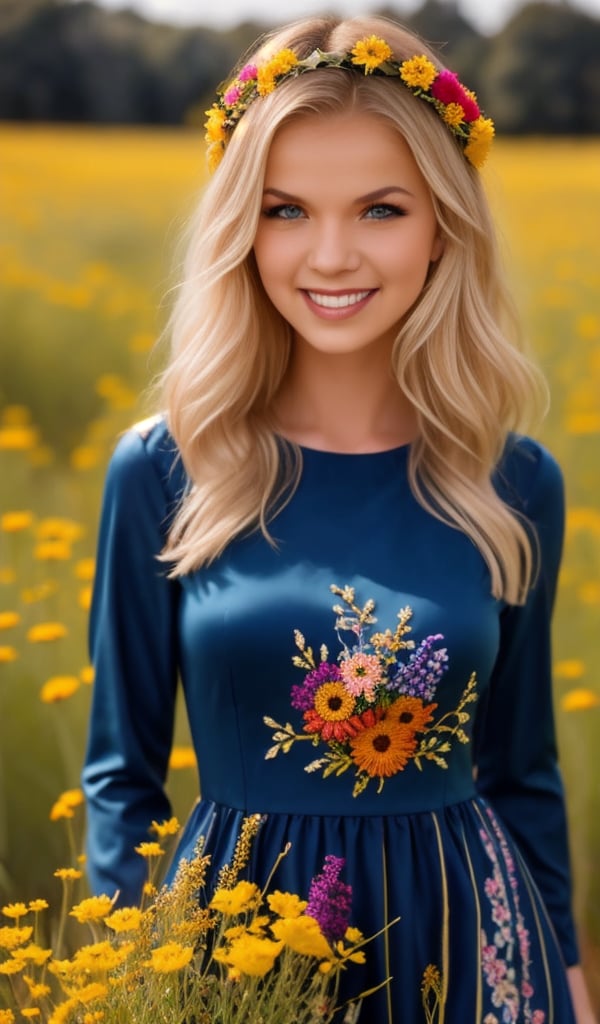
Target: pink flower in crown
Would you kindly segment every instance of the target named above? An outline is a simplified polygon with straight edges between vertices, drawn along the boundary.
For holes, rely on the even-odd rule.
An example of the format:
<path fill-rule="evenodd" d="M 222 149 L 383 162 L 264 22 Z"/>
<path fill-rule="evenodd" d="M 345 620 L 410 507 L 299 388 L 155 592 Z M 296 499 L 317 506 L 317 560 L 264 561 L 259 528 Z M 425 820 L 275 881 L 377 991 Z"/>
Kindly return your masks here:
<path fill-rule="evenodd" d="M 252 64 L 248 64 L 243 67 L 238 76 L 238 82 L 244 83 L 253 79 L 257 78 L 258 71 L 256 65 Z"/>
<path fill-rule="evenodd" d="M 431 93 L 436 99 L 445 104 L 456 103 L 463 108 L 465 119 L 469 123 L 480 116 L 480 108 L 475 100 L 460 83 L 456 74 L 447 70 L 443 70 L 437 76 L 431 87 Z"/>
<path fill-rule="evenodd" d="M 223 100 L 226 106 L 231 107 L 235 105 L 239 99 L 242 94 L 242 90 L 240 86 L 234 85 L 224 93 Z"/>

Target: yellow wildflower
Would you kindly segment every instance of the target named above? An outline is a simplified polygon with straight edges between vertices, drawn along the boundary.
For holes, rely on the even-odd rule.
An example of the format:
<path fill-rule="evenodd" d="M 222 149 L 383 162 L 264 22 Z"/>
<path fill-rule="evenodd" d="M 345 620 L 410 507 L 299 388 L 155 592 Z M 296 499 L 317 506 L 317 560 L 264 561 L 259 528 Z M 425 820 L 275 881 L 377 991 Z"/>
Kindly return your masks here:
<path fill-rule="evenodd" d="M 45 899 L 37 899 L 29 901 L 29 910 L 35 913 L 48 909 L 49 905 Z"/>
<path fill-rule="evenodd" d="M 264 977 L 273 967 L 277 958 L 283 947 L 283 942 L 247 934 L 234 940 L 225 954 L 226 963 L 241 973 L 255 977 Z"/>
<path fill-rule="evenodd" d="M 0 1009 L 0 1024 L 15 1024 L 15 1018 L 13 1012 L 9 1009 Z"/>
<path fill-rule="evenodd" d="M 586 665 L 581 659 L 565 659 L 556 663 L 553 669 L 554 675 L 558 678 L 563 678 L 572 680 L 581 678 L 585 673 Z"/>
<path fill-rule="evenodd" d="M 36 527 L 36 535 L 39 540 L 59 540 L 64 542 L 70 544 L 80 539 L 83 535 L 85 531 L 83 526 L 75 521 L 67 518 L 59 517 L 48 517 L 41 520 Z"/>
<path fill-rule="evenodd" d="M 13 646 L 7 645 L 2 645 L 0 648 L 0 664 L 4 664 L 9 663 L 15 661 L 18 657 L 18 651 Z"/>
<path fill-rule="evenodd" d="M 70 559 L 72 555 L 71 546 L 67 541 L 57 539 L 44 541 L 39 543 L 35 546 L 33 554 L 35 559 L 39 561 L 65 561 Z"/>
<path fill-rule="evenodd" d="M 96 943 L 83 946 L 78 949 L 73 958 L 74 968 L 79 971 L 90 972 L 99 971 L 103 972 L 113 970 L 124 961 L 133 947 L 129 944 L 114 948 L 109 941 L 104 940 Z"/>
<path fill-rule="evenodd" d="M 104 1011 L 94 1011 L 92 1012 L 86 1012 L 83 1017 L 83 1024 L 96 1024 L 104 1020 Z"/>
<path fill-rule="evenodd" d="M 24 426 L 5 426 L 0 428 L 0 450 L 13 450 L 26 451 L 35 447 L 38 437 L 36 430 L 30 427 Z"/>
<path fill-rule="evenodd" d="M 74 569 L 74 573 L 77 579 L 84 582 L 90 582 L 94 579 L 96 562 L 94 558 L 89 557 L 87 558 L 81 559 L 75 563 Z"/>
<path fill-rule="evenodd" d="M 69 805 L 58 799 L 53 805 L 50 811 L 49 818 L 52 821 L 57 821 L 63 819 L 71 819 L 75 816 L 74 811 Z"/>
<path fill-rule="evenodd" d="M 0 948 L 12 950 L 29 941 L 33 933 L 33 926 L 13 927 L 4 926 L 0 928 Z"/>
<path fill-rule="evenodd" d="M 213 909 L 227 915 L 234 916 L 256 908 L 259 904 L 261 899 L 261 891 L 257 885 L 242 879 L 232 889 L 217 889 L 209 905 Z"/>
<path fill-rule="evenodd" d="M 72 908 L 69 915 L 76 918 L 80 923 L 84 923 L 101 920 L 107 916 L 112 910 L 113 902 L 107 895 L 88 897 Z"/>
<path fill-rule="evenodd" d="M 48 1024 L 66 1024 L 72 1012 L 77 1006 L 77 1000 L 73 998 L 68 998 L 67 1000 L 57 1005 L 48 1020 Z"/>
<path fill-rule="evenodd" d="M 160 823 L 153 821 L 150 829 L 155 832 L 160 840 L 169 836 L 176 835 L 180 830 L 181 826 L 177 818 L 173 816 L 173 817 Z"/>
<path fill-rule="evenodd" d="M 388 44 L 383 40 L 375 35 L 372 35 L 357 42 L 352 51 L 352 64 L 364 66 L 365 75 L 371 73 L 384 62 L 392 57 L 392 51 Z"/>
<path fill-rule="evenodd" d="M 70 464 L 73 469 L 77 471 L 83 471 L 91 469 L 97 466 L 103 457 L 102 452 L 99 448 L 89 445 L 81 445 L 73 449 L 70 455 Z"/>
<path fill-rule="evenodd" d="M 257 90 L 260 96 L 265 96 L 269 94 L 274 90 L 277 78 L 285 75 L 298 63 L 298 59 L 295 53 L 289 49 L 284 49 L 275 54 L 273 58 L 264 65 L 258 69 L 257 80 Z"/>
<path fill-rule="evenodd" d="M 482 166 L 486 159 L 494 137 L 495 133 L 494 123 L 491 119 L 481 116 L 471 123 L 469 135 L 469 139 L 464 151 L 466 157 L 473 166 L 478 169 Z"/>
<path fill-rule="evenodd" d="M 25 1018 L 30 1019 L 41 1016 L 41 1010 L 37 1007 L 30 1007 L 21 1010 L 21 1016 Z"/>
<path fill-rule="evenodd" d="M 64 881 L 71 880 L 78 880 L 82 878 L 84 872 L 74 868 L 69 867 L 65 868 L 59 868 L 54 871 L 54 876 Z"/>
<path fill-rule="evenodd" d="M 157 893 L 157 888 L 152 882 L 148 881 L 144 883 L 143 890 L 143 894 L 149 898 L 153 898 Z"/>
<path fill-rule="evenodd" d="M 276 938 L 282 941 L 287 946 L 299 954 L 311 956 L 321 959 L 327 959 L 331 957 L 332 951 L 315 918 L 305 915 L 295 919 L 280 919 L 274 922 L 271 929 Z"/>
<path fill-rule="evenodd" d="M 68 790 L 61 793 L 59 799 L 68 806 L 74 808 L 80 806 L 84 803 L 84 795 L 81 788 L 77 787 Z"/>
<path fill-rule="evenodd" d="M 194 955 L 194 951 L 193 947 L 187 946 L 187 947 L 175 942 L 169 942 L 162 946 L 156 948 L 152 951 L 150 960 L 144 962 L 144 966 L 151 967 L 156 973 L 168 973 L 182 969 L 190 963 Z"/>
<path fill-rule="evenodd" d="M 600 706 L 600 695 L 592 690 L 585 688 L 576 688 L 567 692 L 563 697 L 561 701 L 562 710 L 569 712 L 583 710 L 588 710 Z"/>
<path fill-rule="evenodd" d="M 6 905 L 2 908 L 2 912 L 5 916 L 18 921 L 22 917 L 26 915 L 29 911 L 27 906 L 22 902 L 15 903 L 11 903 Z"/>
<path fill-rule="evenodd" d="M 105 918 L 105 924 L 114 931 L 118 933 L 138 930 L 143 919 L 143 915 L 140 909 L 136 907 L 124 907 L 115 911 Z"/>
<path fill-rule="evenodd" d="M 400 76 L 404 83 L 411 88 L 417 88 L 425 91 L 429 90 L 438 73 L 436 68 L 432 62 L 424 55 L 413 57 L 402 62 L 400 69 Z"/>
<path fill-rule="evenodd" d="M 442 115 L 444 122 L 451 126 L 458 126 L 464 121 L 464 110 L 460 103 L 449 103 L 444 107 Z"/>
<path fill-rule="evenodd" d="M 80 989 L 74 994 L 74 998 L 80 1003 L 86 1004 L 98 1000 L 103 999 L 108 993 L 108 989 L 106 985 L 97 982 L 93 982 Z"/>
<path fill-rule="evenodd" d="M 159 857 L 163 855 L 165 851 L 158 842 L 143 842 L 136 846 L 134 851 L 144 858 Z"/>
<path fill-rule="evenodd" d="M 25 965 L 25 961 L 14 958 L 0 964 L 0 975 L 11 976 L 18 973 L 24 969 Z"/>
<path fill-rule="evenodd" d="M 0 527 L 4 532 L 11 533 L 19 532 L 30 528 L 33 522 L 33 514 L 29 511 L 15 511 L 4 513 L 0 518 Z"/>
<path fill-rule="evenodd" d="M 79 675 L 81 682 L 87 685 L 91 685 L 94 681 L 95 673 L 93 666 L 85 666 L 81 671 Z"/>
<path fill-rule="evenodd" d="M 32 643 L 37 643 L 52 642 L 65 637 L 68 633 L 67 627 L 63 624 L 59 622 L 44 622 L 31 627 L 28 631 L 27 636 L 28 641 Z"/>
<path fill-rule="evenodd" d="M 293 919 L 299 917 L 304 911 L 307 905 L 307 901 L 301 900 L 297 895 L 276 891 L 267 896 L 267 901 L 270 908 L 277 916 Z"/>
<path fill-rule="evenodd" d="M 29 945 L 19 948 L 13 955 L 17 957 L 21 960 L 25 960 L 35 964 L 41 967 L 52 955 L 52 949 L 44 949 L 35 943 L 30 943 Z"/>
<path fill-rule="evenodd" d="M 18 612 L 10 611 L 6 611 L 4 612 L 0 612 L 0 630 L 13 628 L 19 624 L 21 620 L 21 617 Z"/>
<path fill-rule="evenodd" d="M 32 999 L 42 999 L 51 994 L 51 987 L 45 984 L 36 982 L 34 978 L 23 974 L 23 979 L 27 985 Z"/>
<path fill-rule="evenodd" d="M 40 691 L 40 698 L 43 703 L 55 703 L 69 698 L 77 691 L 80 685 L 80 680 L 75 676 L 68 676 L 67 675 L 53 677 L 46 681 L 43 685 Z"/>
<path fill-rule="evenodd" d="M 174 746 L 171 752 L 169 763 L 169 768 L 173 770 L 178 770 L 197 766 L 197 760 L 193 748 L 186 746 Z"/>
<path fill-rule="evenodd" d="M 92 586 L 87 586 L 80 589 L 78 596 L 78 604 L 86 612 L 90 610 L 92 601 Z"/>

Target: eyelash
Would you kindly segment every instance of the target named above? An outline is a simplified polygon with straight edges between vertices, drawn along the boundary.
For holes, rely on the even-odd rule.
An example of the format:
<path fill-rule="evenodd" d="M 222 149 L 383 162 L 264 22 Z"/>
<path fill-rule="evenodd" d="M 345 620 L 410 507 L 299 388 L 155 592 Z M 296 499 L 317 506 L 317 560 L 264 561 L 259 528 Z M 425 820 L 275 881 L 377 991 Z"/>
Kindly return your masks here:
<path fill-rule="evenodd" d="M 404 216 L 407 212 L 402 208 L 390 203 L 375 203 L 366 209 L 363 215 L 366 219 L 383 220 Z M 269 219 L 295 220 L 300 219 L 300 216 L 284 216 L 284 211 L 298 211 L 301 215 L 302 211 L 301 207 L 291 203 L 275 205 L 265 210 L 264 211 L 264 216 Z M 385 216 L 370 216 L 375 211 L 381 211 L 385 211 Z"/>

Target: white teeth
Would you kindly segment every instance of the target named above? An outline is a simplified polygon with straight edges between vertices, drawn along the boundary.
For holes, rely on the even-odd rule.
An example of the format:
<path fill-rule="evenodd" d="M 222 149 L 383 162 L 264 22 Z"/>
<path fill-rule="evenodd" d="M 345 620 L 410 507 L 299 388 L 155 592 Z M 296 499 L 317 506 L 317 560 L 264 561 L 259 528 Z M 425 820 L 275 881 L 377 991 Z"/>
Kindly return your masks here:
<path fill-rule="evenodd" d="M 308 290 L 308 295 L 314 303 L 320 306 L 328 308 L 337 309 L 348 307 L 357 303 L 363 300 L 370 294 L 370 290 L 340 295 L 334 295 L 315 292 Z"/>

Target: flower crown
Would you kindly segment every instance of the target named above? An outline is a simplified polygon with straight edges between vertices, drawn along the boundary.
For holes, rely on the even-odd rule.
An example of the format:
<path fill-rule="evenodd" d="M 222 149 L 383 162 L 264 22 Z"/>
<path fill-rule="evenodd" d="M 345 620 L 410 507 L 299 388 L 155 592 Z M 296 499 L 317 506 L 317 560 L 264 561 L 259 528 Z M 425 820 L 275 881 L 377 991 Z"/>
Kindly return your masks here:
<path fill-rule="evenodd" d="M 412 94 L 430 104 L 459 143 L 468 161 L 476 168 L 481 167 L 488 153 L 494 134 L 494 122 L 482 115 L 475 94 L 462 85 L 455 74 L 447 70 L 440 70 L 424 55 L 412 57 L 400 62 L 393 59 L 391 47 L 382 38 L 372 35 L 359 40 L 349 52 L 324 52 L 318 49 L 302 60 L 290 49 L 282 49 L 263 65 L 245 64 L 237 75 L 219 94 L 218 99 L 207 112 L 208 117 L 205 124 L 209 166 L 212 171 L 217 167 L 233 131 L 249 105 L 257 98 L 267 96 L 284 81 L 317 68 L 332 67 L 398 78 Z"/>

